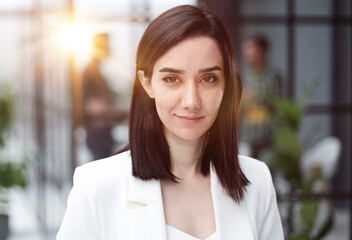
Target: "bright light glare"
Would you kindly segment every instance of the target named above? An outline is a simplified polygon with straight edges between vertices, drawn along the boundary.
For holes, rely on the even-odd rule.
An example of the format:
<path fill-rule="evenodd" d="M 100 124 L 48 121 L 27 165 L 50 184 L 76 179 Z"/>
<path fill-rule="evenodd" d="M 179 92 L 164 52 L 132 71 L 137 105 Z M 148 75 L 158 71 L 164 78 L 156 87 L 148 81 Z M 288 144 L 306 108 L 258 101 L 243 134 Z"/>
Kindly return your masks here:
<path fill-rule="evenodd" d="M 73 22 L 62 27 L 60 31 L 59 36 L 61 43 L 67 48 L 77 53 L 84 51 L 87 46 L 90 43 L 91 37 L 89 33 L 87 25 L 77 22 Z"/>

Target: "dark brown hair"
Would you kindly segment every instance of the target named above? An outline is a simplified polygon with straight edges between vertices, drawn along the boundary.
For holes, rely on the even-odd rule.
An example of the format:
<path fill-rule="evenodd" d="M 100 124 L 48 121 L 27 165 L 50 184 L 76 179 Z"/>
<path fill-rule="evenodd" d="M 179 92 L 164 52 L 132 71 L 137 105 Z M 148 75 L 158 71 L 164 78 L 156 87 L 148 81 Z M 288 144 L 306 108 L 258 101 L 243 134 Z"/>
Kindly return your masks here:
<path fill-rule="evenodd" d="M 238 71 L 232 43 L 222 23 L 215 17 L 209 13 L 196 7 L 188 5 L 183 5 L 168 10 L 150 23 L 141 39 L 137 52 L 136 71 L 131 107 L 129 129 L 129 149 L 131 150 L 133 175 L 143 180 L 156 179 L 169 179 L 177 183 L 177 179 L 170 170 L 171 165 L 169 147 L 163 131 L 163 127 L 157 113 L 154 99 L 149 98 L 138 79 L 137 72 L 142 69 L 148 77 L 152 76 L 155 62 L 171 48 L 180 42 L 191 37 L 202 36 L 210 37 L 216 41 L 223 55 L 225 78 L 225 89 L 223 99 L 216 119 L 209 131 L 208 141 L 205 147 L 201 165 L 201 172 L 205 175 L 209 174 L 211 162 L 214 167 L 222 186 L 230 197 L 239 203 L 243 198 L 245 186 L 249 183 L 239 167 L 237 144 L 238 140 L 237 131 L 237 115 L 242 88 L 241 80 Z"/>

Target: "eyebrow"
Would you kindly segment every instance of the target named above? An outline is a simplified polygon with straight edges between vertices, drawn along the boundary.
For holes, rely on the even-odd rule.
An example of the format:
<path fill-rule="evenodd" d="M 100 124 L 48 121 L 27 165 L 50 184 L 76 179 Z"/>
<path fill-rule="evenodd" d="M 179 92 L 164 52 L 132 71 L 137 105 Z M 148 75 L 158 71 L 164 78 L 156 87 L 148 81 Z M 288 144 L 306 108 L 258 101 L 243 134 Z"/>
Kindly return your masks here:
<path fill-rule="evenodd" d="M 215 66 L 213 67 L 202 69 L 199 70 L 199 73 L 203 73 L 215 71 L 221 71 L 221 68 L 219 66 Z"/>
<path fill-rule="evenodd" d="M 173 68 L 165 67 L 161 69 L 160 68 L 159 72 L 167 72 L 180 74 L 184 74 L 186 72 L 183 70 L 175 69 Z M 201 69 L 197 72 L 202 73 L 203 73 L 215 71 L 221 71 L 221 68 L 219 66 L 215 66 L 213 67 L 202 69 Z"/>
<path fill-rule="evenodd" d="M 180 74 L 184 74 L 185 72 L 186 71 L 182 70 L 171 68 L 166 67 L 161 69 L 160 68 L 159 72 L 167 72 Z"/>

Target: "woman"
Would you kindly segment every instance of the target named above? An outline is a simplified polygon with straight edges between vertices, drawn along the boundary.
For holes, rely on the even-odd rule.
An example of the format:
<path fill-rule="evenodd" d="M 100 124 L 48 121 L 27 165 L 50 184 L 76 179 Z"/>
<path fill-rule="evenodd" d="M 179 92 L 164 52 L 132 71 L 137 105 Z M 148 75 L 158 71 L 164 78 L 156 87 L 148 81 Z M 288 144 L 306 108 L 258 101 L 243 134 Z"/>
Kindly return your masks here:
<path fill-rule="evenodd" d="M 241 80 L 239 76 L 231 41 L 223 26 L 214 16 L 193 6 L 179 6 L 167 11 L 150 23 L 140 42 L 137 54 L 137 64 L 130 118 L 130 142 L 127 150 L 109 158 L 84 165 L 75 170 L 74 185 L 69 197 L 67 210 L 57 239 L 158 239 L 222 239 L 249 239 L 284 239 L 274 191 L 270 174 L 265 164 L 247 157 L 238 156 L 236 123 L 238 106 L 241 94 Z"/>

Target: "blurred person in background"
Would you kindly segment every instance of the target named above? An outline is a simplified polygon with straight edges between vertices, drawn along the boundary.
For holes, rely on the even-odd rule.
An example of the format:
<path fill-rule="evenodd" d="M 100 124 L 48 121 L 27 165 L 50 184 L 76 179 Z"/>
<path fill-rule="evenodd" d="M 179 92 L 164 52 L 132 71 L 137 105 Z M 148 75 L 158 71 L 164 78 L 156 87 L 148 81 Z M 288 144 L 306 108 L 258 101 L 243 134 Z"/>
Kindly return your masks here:
<path fill-rule="evenodd" d="M 94 35 L 92 43 L 93 51 L 92 57 L 82 76 L 83 92 L 83 100 L 84 122 L 87 135 L 86 141 L 88 147 L 91 151 L 95 160 L 107 157 L 111 155 L 113 151 L 114 141 L 111 134 L 112 129 L 117 122 L 128 117 L 128 110 L 116 107 L 115 96 L 108 83 L 102 73 L 100 68 L 103 61 L 109 57 L 109 36 L 105 33 Z"/>
<path fill-rule="evenodd" d="M 277 205 L 275 191 L 268 168 L 264 163 L 249 157 L 239 156 L 237 146 L 237 130 L 238 112 L 242 85 L 231 39 L 220 21 L 210 13 L 194 6 L 184 5 L 168 10 L 151 22 L 142 37 L 137 50 L 135 79 L 132 99 L 129 129 L 129 143 L 127 147 L 112 157 L 86 164 L 76 169 L 74 177 L 74 185 L 69 197 L 66 213 L 57 237 L 58 240 L 76 239 L 93 240 L 162 240 L 189 239 L 228 240 L 233 239 L 274 240 L 284 240 L 283 231 Z"/>
<path fill-rule="evenodd" d="M 257 158 L 261 151 L 265 148 L 271 146 L 271 141 L 272 131 L 270 125 L 270 114 L 271 108 L 270 103 L 270 99 L 275 96 L 282 96 L 282 80 L 280 75 L 277 70 L 270 66 L 269 62 L 270 48 L 268 40 L 264 35 L 257 34 L 249 37 L 245 40 L 242 47 L 244 60 L 247 66 L 247 70 L 244 75 L 244 85 L 241 106 L 241 113 L 242 117 L 241 122 L 242 126 L 241 131 L 241 139 L 249 144 L 251 157 Z"/>

